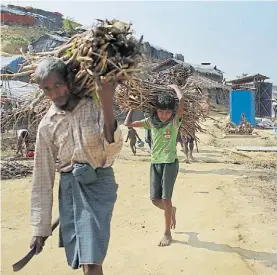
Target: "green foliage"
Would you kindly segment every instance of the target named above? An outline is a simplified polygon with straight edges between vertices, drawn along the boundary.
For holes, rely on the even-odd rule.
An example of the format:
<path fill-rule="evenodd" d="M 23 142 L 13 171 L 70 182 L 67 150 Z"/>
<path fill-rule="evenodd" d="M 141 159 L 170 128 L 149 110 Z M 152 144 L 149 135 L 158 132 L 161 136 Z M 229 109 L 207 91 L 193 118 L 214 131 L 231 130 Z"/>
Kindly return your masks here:
<path fill-rule="evenodd" d="M 74 29 L 72 25 L 70 20 L 68 19 L 64 19 L 63 22 L 63 27 L 66 32 L 72 32 Z"/>
<path fill-rule="evenodd" d="M 82 25 L 74 21 L 74 19 L 70 17 L 68 17 L 65 19 L 62 20 L 68 20 L 70 23 L 73 29 L 74 28 L 79 27 Z"/>
<path fill-rule="evenodd" d="M 28 45 L 28 40 L 25 38 L 21 36 L 12 36 L 14 37 L 10 37 L 9 40 L 11 43 L 21 45 Z"/>

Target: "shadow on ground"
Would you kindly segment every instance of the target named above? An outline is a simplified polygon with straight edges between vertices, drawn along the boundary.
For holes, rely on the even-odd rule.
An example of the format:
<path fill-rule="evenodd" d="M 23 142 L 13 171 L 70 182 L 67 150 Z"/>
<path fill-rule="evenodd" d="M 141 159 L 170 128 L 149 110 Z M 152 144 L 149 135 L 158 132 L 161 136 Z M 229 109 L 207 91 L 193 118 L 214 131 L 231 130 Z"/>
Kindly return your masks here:
<path fill-rule="evenodd" d="M 192 232 L 175 232 L 175 234 L 184 234 L 188 235 L 188 241 L 178 241 L 176 240 L 172 242 L 175 243 L 184 244 L 192 247 L 206 249 L 212 251 L 222 252 L 229 253 L 236 253 L 240 256 L 245 259 L 250 259 L 260 261 L 264 262 L 263 263 L 266 267 L 270 267 L 276 270 L 277 270 L 277 253 L 263 252 L 259 252 L 245 249 L 238 247 L 233 247 L 229 245 L 225 244 L 219 244 L 212 242 L 208 242 L 199 240 L 198 235 L 198 233 Z"/>

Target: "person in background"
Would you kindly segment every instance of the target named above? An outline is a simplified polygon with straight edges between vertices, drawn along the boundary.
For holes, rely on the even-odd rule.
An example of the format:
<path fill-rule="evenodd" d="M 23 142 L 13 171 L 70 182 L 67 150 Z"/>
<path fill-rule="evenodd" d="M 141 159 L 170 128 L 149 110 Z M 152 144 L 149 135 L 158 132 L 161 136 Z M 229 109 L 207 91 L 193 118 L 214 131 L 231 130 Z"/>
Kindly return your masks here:
<path fill-rule="evenodd" d="M 145 129 L 151 129 L 152 141 L 150 175 L 150 198 L 153 204 L 164 212 L 165 220 L 165 229 L 164 234 L 158 245 L 161 246 L 167 246 L 171 244 L 172 240 L 171 229 L 175 229 L 176 223 L 176 207 L 172 207 L 172 197 L 174 186 L 179 170 L 179 162 L 177 156 L 177 151 L 176 147 L 177 143 L 177 134 L 182 121 L 184 104 L 183 94 L 175 84 L 168 87 L 174 90 L 179 100 L 179 104 L 176 104 L 174 95 L 170 92 L 161 92 L 157 97 L 155 105 L 155 111 L 152 116 L 140 121 L 132 121 L 132 117 L 133 111 L 129 111 L 125 121 L 125 126 L 130 127 L 142 127 Z"/>
<path fill-rule="evenodd" d="M 128 127 L 128 133 L 127 138 L 125 142 L 127 142 L 129 138 L 130 140 L 130 146 L 132 151 L 135 156 L 136 154 L 136 147 L 137 137 L 139 142 L 140 141 L 141 141 L 140 137 L 138 136 L 137 132 L 134 128 L 130 127 Z"/>
<path fill-rule="evenodd" d="M 195 161 L 195 160 L 192 154 L 194 149 L 194 146 L 195 138 L 189 135 L 185 136 L 179 131 L 178 134 L 177 139 L 177 143 L 179 142 L 181 145 L 184 153 L 186 157 L 186 163 L 191 163 L 191 161 Z"/>
<path fill-rule="evenodd" d="M 16 155 L 23 156 L 23 147 L 25 147 L 26 151 L 26 156 L 28 155 L 29 149 L 29 133 L 27 129 L 22 129 L 17 131 L 17 140 L 16 151 Z"/>
<path fill-rule="evenodd" d="M 273 100 L 273 104 L 274 102 L 275 104 L 273 108 L 274 114 L 274 118 L 277 118 L 277 100 Z"/>
<path fill-rule="evenodd" d="M 30 54 L 34 53 L 34 48 L 32 43 L 31 42 L 28 46 L 28 53 Z"/>

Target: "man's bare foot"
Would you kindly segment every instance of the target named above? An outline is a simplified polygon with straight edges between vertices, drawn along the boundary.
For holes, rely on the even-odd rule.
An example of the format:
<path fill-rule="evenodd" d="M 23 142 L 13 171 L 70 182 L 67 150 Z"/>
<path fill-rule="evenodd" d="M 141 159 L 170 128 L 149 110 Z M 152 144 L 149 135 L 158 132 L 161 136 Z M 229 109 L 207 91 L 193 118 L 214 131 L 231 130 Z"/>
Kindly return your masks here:
<path fill-rule="evenodd" d="M 185 163 L 190 164 L 191 163 L 189 159 L 187 159 L 186 158 Z"/>
<path fill-rule="evenodd" d="M 169 246 L 171 244 L 172 240 L 171 232 L 166 232 L 163 237 L 161 241 L 160 241 L 158 246 L 163 246 L 161 247 L 165 246 Z"/>
<path fill-rule="evenodd" d="M 171 229 L 175 229 L 176 227 L 176 214 L 177 208 L 176 207 L 172 207 L 172 216 L 171 225 Z"/>

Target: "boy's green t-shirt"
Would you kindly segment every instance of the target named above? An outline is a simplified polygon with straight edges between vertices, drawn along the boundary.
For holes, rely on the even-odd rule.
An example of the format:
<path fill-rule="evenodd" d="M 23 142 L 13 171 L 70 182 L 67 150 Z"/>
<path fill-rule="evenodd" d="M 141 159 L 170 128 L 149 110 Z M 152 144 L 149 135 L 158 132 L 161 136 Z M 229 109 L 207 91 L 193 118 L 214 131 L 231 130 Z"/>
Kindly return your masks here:
<path fill-rule="evenodd" d="M 173 163 L 177 157 L 177 148 L 176 150 L 177 142 L 177 136 L 178 132 L 181 122 L 177 114 L 174 119 L 166 126 L 161 128 L 157 128 L 152 125 L 150 119 L 148 118 L 141 121 L 144 129 L 151 129 L 152 148 L 151 149 L 151 162 L 156 164 L 161 163 Z"/>

